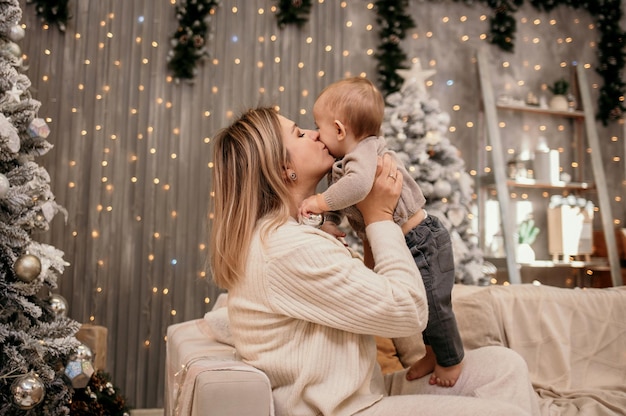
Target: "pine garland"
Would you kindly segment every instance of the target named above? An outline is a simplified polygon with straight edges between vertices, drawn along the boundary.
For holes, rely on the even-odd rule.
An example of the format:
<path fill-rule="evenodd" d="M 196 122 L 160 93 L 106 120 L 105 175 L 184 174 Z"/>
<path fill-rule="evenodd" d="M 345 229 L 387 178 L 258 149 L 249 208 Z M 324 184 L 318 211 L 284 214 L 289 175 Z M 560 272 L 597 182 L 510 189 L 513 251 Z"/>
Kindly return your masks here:
<path fill-rule="evenodd" d="M 375 57 L 378 61 L 377 67 L 378 81 L 382 91 L 387 95 L 399 90 L 404 80 L 396 71 L 398 69 L 407 69 L 404 63 L 408 57 L 400 46 L 400 41 L 405 38 L 407 30 L 415 27 L 415 23 L 411 17 L 405 12 L 408 5 L 408 0 L 397 0 L 393 1 L 385 0 L 379 0 L 374 3 L 376 14 L 376 21 L 379 27 L 379 34 L 380 40 Z"/>
<path fill-rule="evenodd" d="M 576 9 L 585 9 L 595 19 L 600 32 L 600 40 L 598 46 L 598 64 L 596 71 L 603 79 L 604 83 L 600 90 L 597 117 L 605 126 L 621 117 L 626 110 L 623 100 L 626 93 L 626 85 L 622 79 L 625 60 L 624 42 L 626 33 L 620 26 L 622 15 L 621 0 L 549 0 L 528 0 L 536 10 L 548 12 L 559 6 L 566 6 Z M 504 51 L 513 52 L 516 27 L 516 21 L 513 15 L 523 3 L 523 0 L 479 0 L 493 10 L 494 14 L 490 19 L 490 33 L 488 41 Z M 454 0 L 463 2 L 472 6 L 473 0 Z"/>
<path fill-rule="evenodd" d="M 528 0 L 536 10 L 548 12 L 560 5 L 568 6 L 576 9 L 583 8 L 595 19 L 601 34 L 598 49 L 599 66 L 595 69 L 605 82 L 600 89 L 597 118 L 606 126 L 609 122 L 621 118 L 626 109 L 623 98 L 626 94 L 626 83 L 621 79 L 626 62 L 624 47 L 625 32 L 619 25 L 623 13 L 620 0 Z M 207 18 L 218 5 L 219 0 L 193 0 L 189 2 L 183 0 L 176 8 L 179 27 L 172 36 L 173 47 L 168 56 L 168 66 L 177 79 L 191 79 L 195 77 L 197 61 L 206 55 Z M 408 29 L 415 27 L 414 21 L 406 12 L 408 0 L 386 1 L 375 1 L 376 19 L 380 27 L 379 36 L 381 40 L 375 57 L 378 61 L 377 68 L 381 89 L 386 95 L 398 91 L 404 80 L 395 73 L 395 69 L 406 69 L 404 62 L 407 57 L 398 44 L 405 36 Z M 506 52 L 513 52 L 516 29 L 516 21 L 513 15 L 525 0 L 479 0 L 494 11 L 489 21 L 490 28 L 488 41 Z M 311 0 L 278 0 L 276 17 L 280 29 L 291 23 L 301 28 L 308 20 L 312 4 Z M 69 19 L 68 0 L 31 0 L 36 6 L 37 15 L 48 24 L 56 24 L 63 32 Z M 458 2 L 462 1 L 469 5 L 473 4 L 473 0 L 453 0 Z"/>
<path fill-rule="evenodd" d="M 595 19 L 601 33 L 598 51 L 599 66 L 595 69 L 603 78 L 604 84 L 600 89 L 597 117 L 606 126 L 609 122 L 621 118 L 626 110 L 624 99 L 626 92 L 626 84 L 621 77 L 625 64 L 624 40 L 626 33 L 618 26 L 622 17 L 621 0 L 528 0 L 536 10 L 548 12 L 558 6 L 563 5 L 577 9 L 584 8 Z M 407 30 L 415 27 L 414 21 L 406 12 L 408 0 L 377 0 L 375 4 L 376 20 L 380 28 L 379 32 L 380 42 L 376 55 L 378 78 L 381 89 L 385 95 L 398 91 L 404 80 L 396 73 L 396 69 L 407 69 L 404 65 L 407 56 L 400 46 L 400 41 L 404 39 Z M 489 21 L 490 27 L 488 41 L 506 52 L 513 52 L 516 29 L 516 21 L 513 15 L 525 0 L 479 0 L 494 11 Z M 307 21 L 311 5 L 310 1 L 298 0 L 279 0 L 279 10 L 277 14 L 278 24 L 281 28 L 288 24 L 304 25 Z M 473 5 L 473 0 L 453 0 L 458 2 L 462 1 L 469 5 Z"/>
<path fill-rule="evenodd" d="M 307 23 L 311 8 L 311 0 L 280 0 L 277 5 L 278 11 L 276 15 L 278 27 L 282 29 L 287 25 L 294 24 L 298 27 L 302 27 Z"/>
<path fill-rule="evenodd" d="M 43 22 L 52 25 L 56 24 L 61 32 L 65 32 L 67 23 L 70 17 L 68 7 L 69 0 L 31 0 L 27 3 L 34 3 L 37 15 L 40 17 Z"/>
<path fill-rule="evenodd" d="M 196 66 L 199 60 L 207 55 L 206 46 L 206 41 L 208 28 L 208 22 L 215 9 L 219 4 L 219 0 L 181 0 L 176 7 L 176 14 L 179 24 L 171 39 L 172 47 L 168 55 L 168 68 L 173 72 L 174 76 L 177 80 L 182 79 L 190 80 L 194 78 L 197 72 Z"/>
<path fill-rule="evenodd" d="M 517 29 L 516 25 L 516 21 L 513 15 L 523 3 L 523 0 L 515 0 L 511 1 L 503 0 L 493 1 L 483 0 L 486 5 L 492 8 L 494 15 L 489 19 L 490 29 L 488 41 L 497 46 L 504 51 L 509 52 L 513 52 L 514 46 L 515 33 Z M 463 0 L 467 3 L 471 4 L 471 0 Z"/>

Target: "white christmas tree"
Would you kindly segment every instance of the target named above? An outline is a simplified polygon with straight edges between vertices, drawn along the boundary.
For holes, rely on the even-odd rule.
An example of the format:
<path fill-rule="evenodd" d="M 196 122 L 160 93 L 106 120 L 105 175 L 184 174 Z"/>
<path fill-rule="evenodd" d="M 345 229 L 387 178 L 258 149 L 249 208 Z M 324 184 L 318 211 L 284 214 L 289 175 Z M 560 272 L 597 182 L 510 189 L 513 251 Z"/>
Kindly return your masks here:
<path fill-rule="evenodd" d="M 465 169 L 465 163 L 456 147 L 452 145 L 446 135 L 450 122 L 449 114 L 442 111 L 437 100 L 428 95 L 425 85 L 425 80 L 434 74 L 435 70 L 423 70 L 418 60 L 409 70 L 397 70 L 405 80 L 400 91 L 390 94 L 386 98 L 385 118 L 383 124 L 383 134 L 386 138 L 390 149 L 396 151 L 413 177 L 420 186 L 427 200 L 425 208 L 428 213 L 438 217 L 450 233 L 454 252 L 457 282 L 467 284 L 489 284 L 489 278 L 483 271 L 483 254 L 478 245 L 478 239 L 471 226 L 471 213 L 473 186 L 473 181 Z"/>
<path fill-rule="evenodd" d="M 50 130 L 45 121 L 37 116 L 41 103 L 31 98 L 29 91 L 30 81 L 22 72 L 21 50 L 15 42 L 23 38 L 24 30 L 19 24 L 23 13 L 17 0 L 2 0 L 0 4 L 0 415 L 56 415 L 69 414 L 74 380 L 85 373 L 69 374 L 67 364 L 76 358 L 76 352 L 81 343 L 74 337 L 80 325 L 66 316 L 67 305 L 62 297 L 51 292 L 57 287 L 57 279 L 67 265 L 60 250 L 31 240 L 35 233 L 49 230 L 49 222 L 62 209 L 55 201 L 49 186 L 49 176 L 46 170 L 33 160 L 48 152 L 53 146 L 46 140 Z"/>

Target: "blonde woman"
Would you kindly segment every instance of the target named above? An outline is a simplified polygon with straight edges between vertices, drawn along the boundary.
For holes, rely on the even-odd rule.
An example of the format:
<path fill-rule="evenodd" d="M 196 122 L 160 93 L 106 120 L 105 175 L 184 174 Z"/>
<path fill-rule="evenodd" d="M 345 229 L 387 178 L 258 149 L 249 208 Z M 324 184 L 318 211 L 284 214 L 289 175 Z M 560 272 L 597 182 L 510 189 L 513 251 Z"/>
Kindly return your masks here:
<path fill-rule="evenodd" d="M 539 411 L 524 361 L 513 351 L 496 346 L 467 352 L 464 369 L 456 385 L 446 390 L 430 385 L 426 377 L 411 381 L 407 380 L 403 371 L 383 377 L 376 362 L 375 335 L 391 338 L 408 336 L 423 330 L 428 318 L 428 308 L 423 282 L 415 277 L 418 270 L 404 241 L 402 230 L 393 221 L 393 213 L 402 185 L 402 179 L 393 180 L 397 170 L 395 162 L 387 156 L 380 159 L 372 192 L 357 206 L 362 213 L 376 266 L 372 271 L 354 254 L 333 236 L 296 220 L 300 203 L 315 192 L 316 186 L 335 161 L 315 131 L 303 129 L 269 107 L 248 110 L 214 138 L 214 215 L 211 234 L 210 259 L 214 282 L 229 292 L 228 306 L 231 329 L 237 350 L 243 360 L 266 373 L 272 385 L 275 409 L 278 416 L 351 415 L 537 415 Z"/>

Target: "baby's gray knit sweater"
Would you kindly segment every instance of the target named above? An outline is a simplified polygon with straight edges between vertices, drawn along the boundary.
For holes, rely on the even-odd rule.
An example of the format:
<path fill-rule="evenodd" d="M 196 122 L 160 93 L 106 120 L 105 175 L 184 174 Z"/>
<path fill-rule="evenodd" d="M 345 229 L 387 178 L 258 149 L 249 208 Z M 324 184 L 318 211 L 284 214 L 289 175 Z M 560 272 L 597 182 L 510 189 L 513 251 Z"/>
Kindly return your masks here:
<path fill-rule="evenodd" d="M 322 194 L 326 202 L 333 212 L 326 214 L 326 218 L 338 224 L 341 222 L 342 214 L 346 216 L 355 232 L 360 236 L 364 236 L 365 225 L 362 216 L 355 205 L 366 197 L 371 190 L 375 177 L 378 156 L 388 153 L 396 160 L 398 171 L 403 175 L 403 186 L 400 198 L 394 213 L 394 221 L 401 226 L 415 213 L 425 205 L 425 198 L 419 186 L 411 176 L 395 153 L 387 148 L 385 139 L 381 136 L 369 136 L 361 141 L 354 150 L 335 162 L 329 175 L 329 188 Z"/>

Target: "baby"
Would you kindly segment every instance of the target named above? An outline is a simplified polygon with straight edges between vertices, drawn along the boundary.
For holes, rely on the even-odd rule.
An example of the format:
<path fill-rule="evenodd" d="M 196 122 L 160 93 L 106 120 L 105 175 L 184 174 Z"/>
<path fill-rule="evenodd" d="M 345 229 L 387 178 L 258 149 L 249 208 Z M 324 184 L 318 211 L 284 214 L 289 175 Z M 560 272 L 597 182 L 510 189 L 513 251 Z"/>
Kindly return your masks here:
<path fill-rule="evenodd" d="M 363 242 L 365 263 L 373 268 L 373 258 L 366 239 L 363 218 L 355 205 L 369 193 L 376 175 L 377 157 L 390 152 L 396 159 L 399 173 L 403 174 L 403 187 L 400 199 L 394 213 L 394 219 L 405 233 L 405 240 L 420 271 L 426 291 L 429 305 L 429 317 L 427 326 L 422 335 L 426 348 L 426 355 L 411 366 L 407 374 L 407 379 L 416 379 L 432 373 L 429 383 L 445 387 L 454 386 L 461 372 L 464 352 L 451 303 L 451 293 L 454 282 L 454 263 L 450 235 L 438 219 L 424 211 L 425 198 L 420 188 L 391 150 L 387 149 L 384 137 L 379 136 L 384 115 L 384 99 L 378 89 L 367 78 L 353 77 L 333 83 L 322 91 L 314 104 L 313 113 L 321 140 L 337 160 L 329 174 L 329 187 L 323 193 L 312 196 L 303 201 L 299 213 L 302 218 L 325 213 L 324 230 L 338 237 L 344 236 L 338 227 L 343 214 Z"/>

